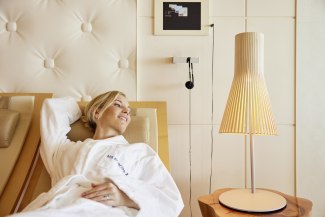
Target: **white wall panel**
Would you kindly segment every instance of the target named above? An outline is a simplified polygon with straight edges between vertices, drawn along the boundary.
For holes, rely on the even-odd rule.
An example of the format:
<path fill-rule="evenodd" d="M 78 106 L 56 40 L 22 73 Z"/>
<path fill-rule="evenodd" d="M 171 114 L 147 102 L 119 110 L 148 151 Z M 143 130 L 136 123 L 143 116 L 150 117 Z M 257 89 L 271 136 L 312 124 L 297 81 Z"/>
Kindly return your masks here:
<path fill-rule="evenodd" d="M 209 181 L 210 175 L 211 157 L 211 142 L 212 140 L 211 135 L 212 125 L 192 125 L 191 130 L 192 134 L 191 138 L 192 138 L 191 144 L 192 148 L 192 181 L 192 208 L 193 216 L 200 216 L 201 214 L 199 207 L 198 200 L 197 200 L 199 196 L 209 194 Z"/>
<path fill-rule="evenodd" d="M 245 14 L 245 0 L 210 0 L 210 16 L 218 16 L 235 17 L 244 16 Z"/>
<path fill-rule="evenodd" d="M 265 16 L 269 17 L 284 16 L 289 16 L 294 17 L 295 15 L 295 0 L 247 0 L 247 16 Z"/>
<path fill-rule="evenodd" d="M 297 195 L 303 197 L 310 199 L 313 203 L 313 217 L 324 217 L 325 209 L 324 203 L 325 199 L 325 190 L 324 186 L 325 180 L 325 145 L 325 98 L 324 94 L 325 80 L 325 64 L 324 60 L 325 52 L 325 45 L 324 41 L 325 33 L 325 2 L 322 0 L 298 0 L 297 29 L 297 132 L 296 136 L 297 144 Z"/>
<path fill-rule="evenodd" d="M 248 24 L 247 31 L 256 31 L 264 33 L 265 47 L 265 53 L 264 57 L 265 63 L 265 77 L 273 111 L 275 116 L 276 123 L 280 125 L 283 124 L 294 124 L 295 93 L 295 36 L 295 20 L 291 18 L 252 18 L 247 21 Z"/>
<path fill-rule="evenodd" d="M 324 10 L 325 6 L 325 1 L 323 0 L 297 0 L 297 19 L 304 22 L 321 22 L 325 21 L 325 14 Z M 298 36 L 300 36 L 300 33 L 298 33 Z"/>
<path fill-rule="evenodd" d="M 189 150 L 189 130 L 188 125 L 169 125 L 168 130 L 169 139 L 170 157 L 170 161 L 171 173 L 181 193 L 184 204 L 184 208 L 180 216 L 183 217 L 190 216 L 189 208 L 190 186 L 189 177 L 190 177 Z"/>
<path fill-rule="evenodd" d="M 230 187 L 237 188 L 241 188 L 245 187 L 245 141 L 243 135 L 220 134 L 218 133 L 219 125 L 214 125 L 214 136 L 213 140 L 214 144 L 213 149 L 213 165 L 212 188 L 212 192 L 217 189 L 222 188 Z"/>
<path fill-rule="evenodd" d="M 149 17 L 153 17 L 154 15 L 154 0 L 137 0 L 137 7 L 138 17 L 142 17 L 144 16 Z"/>
<path fill-rule="evenodd" d="M 278 132 L 277 136 L 254 136 L 255 146 L 255 157 L 256 179 L 256 187 L 261 188 L 267 188 L 277 190 L 291 195 L 295 195 L 295 154 L 294 131 L 294 126 L 277 125 Z M 247 144 L 249 145 L 249 139 Z"/>

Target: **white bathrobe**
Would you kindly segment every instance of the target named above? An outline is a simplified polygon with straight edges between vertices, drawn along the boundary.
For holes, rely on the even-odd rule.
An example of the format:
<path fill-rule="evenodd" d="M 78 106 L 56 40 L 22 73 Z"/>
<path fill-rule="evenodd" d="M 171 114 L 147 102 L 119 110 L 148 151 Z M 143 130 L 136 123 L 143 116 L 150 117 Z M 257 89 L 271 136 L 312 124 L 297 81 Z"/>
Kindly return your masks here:
<path fill-rule="evenodd" d="M 42 139 L 41 150 L 41 156 L 52 180 L 52 189 L 48 192 L 42 194 L 26 207 L 23 213 L 16 216 L 43 216 L 47 217 L 54 216 L 79 216 L 99 217 L 103 216 L 116 217 L 128 216 L 149 217 L 175 217 L 179 215 L 183 207 L 183 202 L 178 189 L 171 176 L 155 152 L 147 145 L 143 143 L 129 144 L 122 135 L 102 140 L 87 139 L 82 142 L 71 142 L 66 135 L 70 130 L 70 124 L 81 118 L 81 112 L 74 98 L 55 98 L 46 100 L 43 105 L 41 113 L 41 133 Z M 124 192 L 139 205 L 140 210 L 124 207 L 112 207 L 81 197 L 81 193 L 90 189 L 91 183 L 103 183 L 106 179 L 110 179 Z"/>

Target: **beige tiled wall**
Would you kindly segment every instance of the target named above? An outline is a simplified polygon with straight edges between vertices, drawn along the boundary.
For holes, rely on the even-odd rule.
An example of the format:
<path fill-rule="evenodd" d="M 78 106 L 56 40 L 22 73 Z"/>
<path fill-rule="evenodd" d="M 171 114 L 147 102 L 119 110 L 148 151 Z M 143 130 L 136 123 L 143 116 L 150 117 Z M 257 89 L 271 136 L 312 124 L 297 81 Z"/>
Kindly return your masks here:
<path fill-rule="evenodd" d="M 248 16 L 259 17 L 295 17 L 295 0 L 247 0 L 247 12 Z"/>
<path fill-rule="evenodd" d="M 215 40 L 213 82 L 212 81 L 212 27 L 209 36 L 153 36 L 154 21 L 153 10 L 154 4 L 153 0 L 140 0 L 138 4 L 138 49 L 137 62 L 138 82 L 138 100 L 167 100 L 169 129 L 171 172 L 183 196 L 185 207 L 181 216 L 188 217 L 191 209 L 194 217 L 201 216 L 197 200 L 198 196 L 209 193 L 211 161 L 211 143 L 213 143 L 212 172 L 212 190 L 224 187 L 245 187 L 249 182 L 249 175 L 245 174 L 249 165 L 244 166 L 248 156 L 245 156 L 245 140 L 243 136 L 217 134 L 225 106 L 233 76 L 234 58 L 234 40 L 235 34 L 245 31 L 259 31 L 265 33 L 265 75 L 273 108 L 279 131 L 279 135 L 274 137 L 256 137 L 256 181 L 257 187 L 273 188 L 294 195 L 295 185 L 294 151 L 295 121 L 294 117 L 295 81 L 295 0 L 210 0 L 210 22 L 215 24 Z M 188 78 L 188 64 L 172 64 L 172 56 L 192 56 L 200 58 L 200 64 L 194 64 L 195 86 L 189 98 L 189 92 L 184 85 Z M 191 169 L 191 189 L 190 186 L 190 167 Z M 190 152 L 191 154 L 191 168 L 190 165 Z M 191 120 L 188 119 L 191 112 Z"/>
<path fill-rule="evenodd" d="M 220 16 L 227 17 L 241 17 L 245 16 L 245 1 L 243 0 L 216 0 L 212 1 L 209 1 L 210 5 L 210 16 L 213 17 L 217 17 L 215 16 L 222 17 Z"/>
<path fill-rule="evenodd" d="M 308 198 L 313 201 L 313 217 L 321 217 L 325 216 L 325 190 L 324 186 L 325 180 L 325 101 L 324 89 L 325 85 L 325 44 L 324 40 L 325 36 L 325 0 L 298 0 L 297 15 L 297 83 L 297 137 L 297 195 Z"/>

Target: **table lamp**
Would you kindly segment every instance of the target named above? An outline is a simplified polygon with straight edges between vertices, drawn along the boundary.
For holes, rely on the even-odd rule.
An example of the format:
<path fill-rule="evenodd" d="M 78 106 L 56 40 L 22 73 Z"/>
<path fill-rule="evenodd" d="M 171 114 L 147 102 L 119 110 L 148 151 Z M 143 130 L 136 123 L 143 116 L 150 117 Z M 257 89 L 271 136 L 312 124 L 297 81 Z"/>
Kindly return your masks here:
<path fill-rule="evenodd" d="M 235 41 L 235 65 L 234 76 L 228 99 L 220 127 L 219 133 L 243 134 L 249 136 L 250 140 L 250 155 L 251 177 L 251 189 L 235 189 L 227 191 L 220 195 L 219 200 L 223 205 L 236 210 L 250 212 L 266 212 L 275 211 L 286 207 L 286 199 L 280 195 L 267 190 L 255 189 L 254 152 L 254 146 L 253 135 L 276 135 L 277 131 L 271 108 L 269 97 L 264 78 L 264 36 L 262 33 L 250 32 L 236 34 Z"/>

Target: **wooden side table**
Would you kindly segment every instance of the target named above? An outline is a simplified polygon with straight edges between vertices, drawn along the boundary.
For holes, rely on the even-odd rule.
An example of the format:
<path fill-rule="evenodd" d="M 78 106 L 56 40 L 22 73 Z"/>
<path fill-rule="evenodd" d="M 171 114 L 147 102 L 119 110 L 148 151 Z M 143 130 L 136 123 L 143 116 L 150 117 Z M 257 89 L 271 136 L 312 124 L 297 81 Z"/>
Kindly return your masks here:
<path fill-rule="evenodd" d="M 272 190 L 268 190 L 277 193 L 283 196 L 287 201 L 287 206 L 283 209 L 278 211 L 267 213 L 259 213 L 239 212 L 228 208 L 220 204 L 218 199 L 220 194 L 226 191 L 231 190 L 231 188 L 223 188 L 225 189 L 220 189 L 209 195 L 201 196 L 198 199 L 199 204 L 201 211 L 203 217 L 257 217 L 261 216 L 276 217 L 310 217 L 312 209 L 312 202 L 309 200 L 292 196 L 290 196 L 280 192 Z"/>

